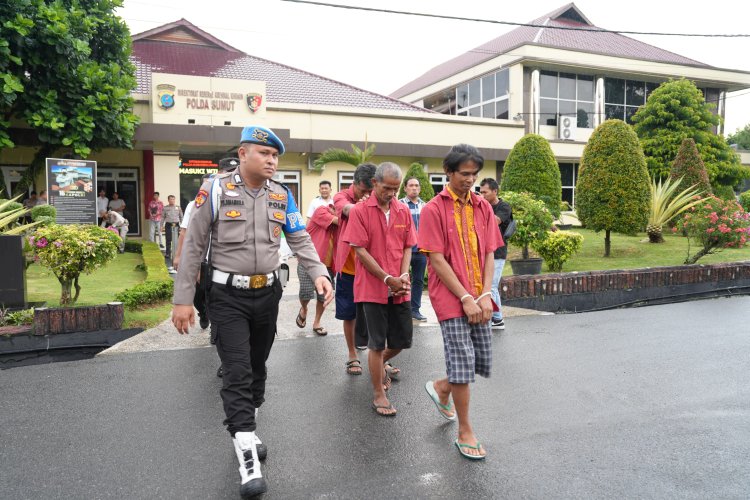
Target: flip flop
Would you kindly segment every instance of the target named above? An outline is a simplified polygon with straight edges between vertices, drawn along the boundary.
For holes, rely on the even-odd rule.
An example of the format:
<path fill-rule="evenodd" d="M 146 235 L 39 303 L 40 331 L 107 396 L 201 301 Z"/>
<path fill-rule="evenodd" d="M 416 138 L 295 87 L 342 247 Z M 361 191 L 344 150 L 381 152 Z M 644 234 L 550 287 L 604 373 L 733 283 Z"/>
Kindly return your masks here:
<path fill-rule="evenodd" d="M 477 450 L 481 450 L 481 443 L 477 442 L 477 446 L 468 445 L 470 444 L 459 443 L 458 438 L 453 442 L 458 449 L 461 455 L 468 459 L 475 460 L 482 460 L 486 458 L 486 454 L 481 456 L 473 455 L 464 452 L 461 448 L 467 448 Z"/>
<path fill-rule="evenodd" d="M 396 417 L 396 412 L 387 414 L 381 413 L 377 410 L 380 409 L 385 409 L 389 410 L 394 409 L 392 404 L 387 405 L 376 405 L 373 401 L 372 406 L 372 408 L 375 413 L 380 416 L 385 417 Z"/>
<path fill-rule="evenodd" d="M 402 371 L 398 368 L 394 367 L 390 362 L 386 362 L 384 366 L 386 372 L 391 379 L 395 380 L 399 380 L 401 372 Z"/>
<path fill-rule="evenodd" d="M 434 385 L 432 381 L 428 381 L 425 386 L 425 389 L 428 394 L 430 398 L 436 406 L 439 412 L 442 417 L 449 421 L 455 421 L 456 419 L 455 409 L 452 408 L 451 405 L 444 405 L 440 402 L 439 397 L 437 393 L 434 388 Z M 446 415 L 445 411 L 453 411 L 454 414 L 452 416 Z"/>
<path fill-rule="evenodd" d="M 362 375 L 362 371 L 361 362 L 357 359 L 353 360 L 351 360 L 346 363 L 346 370 L 349 375 Z M 358 372 L 352 371 L 353 367 L 357 367 L 361 370 Z"/>
<path fill-rule="evenodd" d="M 300 328 L 304 328 L 306 325 L 306 317 L 302 317 L 301 314 L 301 310 L 300 310 L 295 321 L 297 326 Z"/>
<path fill-rule="evenodd" d="M 328 334 L 327 330 L 323 327 L 316 327 L 318 328 L 313 328 L 313 332 L 320 336 L 324 336 Z"/>
<path fill-rule="evenodd" d="M 392 380 L 386 373 L 386 375 L 383 381 L 384 391 L 389 391 L 392 385 Z"/>

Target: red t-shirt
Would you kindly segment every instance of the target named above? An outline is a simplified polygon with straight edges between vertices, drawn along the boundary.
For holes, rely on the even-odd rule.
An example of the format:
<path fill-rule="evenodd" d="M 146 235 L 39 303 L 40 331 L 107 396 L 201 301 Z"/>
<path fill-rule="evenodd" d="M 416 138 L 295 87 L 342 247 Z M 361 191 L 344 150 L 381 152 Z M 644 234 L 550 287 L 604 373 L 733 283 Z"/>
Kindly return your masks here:
<path fill-rule="evenodd" d="M 454 200 L 445 189 L 424 206 L 420 215 L 420 227 L 418 241 L 418 248 L 426 253 L 434 252 L 443 254 L 459 280 L 469 293 L 473 290 L 456 225 L 454 214 Z M 504 244 L 490 204 L 483 198 L 471 192 L 471 201 L 474 214 L 474 225 L 477 236 L 479 259 L 481 275 L 484 276 L 485 256 Z M 428 268 L 428 289 L 432 306 L 440 321 L 464 316 L 463 307 L 459 298 L 450 291 L 447 286 L 440 281 L 430 262 Z"/>
<path fill-rule="evenodd" d="M 324 205 L 317 208 L 313 213 L 307 225 L 307 230 L 315 247 L 321 261 L 328 267 L 332 268 L 336 253 L 335 248 L 337 240 L 338 229 L 338 225 L 332 223 L 335 215 L 330 212 L 329 205 Z"/>
<path fill-rule="evenodd" d="M 366 249 L 373 258 L 387 274 L 397 277 L 401 275 L 401 263 L 406 249 L 410 249 L 417 241 L 413 226 L 410 210 L 394 197 L 390 203 L 390 215 L 388 221 L 375 196 L 371 196 L 365 203 L 356 205 L 350 212 L 347 230 L 342 239 L 348 244 Z M 354 301 L 388 304 L 389 288 L 383 281 L 369 272 L 357 258 L 354 285 Z M 400 303 L 411 300 L 409 294 L 392 298 L 394 303 Z"/>
<path fill-rule="evenodd" d="M 343 208 L 350 204 L 356 204 L 353 186 L 351 186 L 347 189 L 339 192 L 335 195 L 333 200 L 336 213 L 339 219 L 339 236 L 344 235 L 350 218 L 343 215 Z M 351 249 L 349 244 L 343 241 L 343 238 L 339 237 L 336 246 L 334 268 L 334 273 L 340 273 L 344 268 Z"/>

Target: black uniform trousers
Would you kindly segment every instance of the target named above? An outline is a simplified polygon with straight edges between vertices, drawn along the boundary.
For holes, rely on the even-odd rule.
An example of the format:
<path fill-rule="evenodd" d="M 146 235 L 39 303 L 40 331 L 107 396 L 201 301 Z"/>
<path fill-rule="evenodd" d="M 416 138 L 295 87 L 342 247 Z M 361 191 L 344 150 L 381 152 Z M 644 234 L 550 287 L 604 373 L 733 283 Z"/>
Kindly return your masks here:
<path fill-rule="evenodd" d="M 171 257 L 172 243 L 173 237 L 172 239 L 173 234 L 172 232 L 173 228 L 177 228 L 177 231 L 179 231 L 179 223 L 175 222 L 166 222 L 165 225 L 165 230 L 166 244 L 165 257 L 169 258 Z"/>
<path fill-rule="evenodd" d="M 275 337 L 279 304 L 283 291 L 280 281 L 275 280 L 272 286 L 258 289 L 238 289 L 215 283 L 212 284 L 209 294 L 209 314 L 217 350 L 222 363 L 223 373 L 221 395 L 226 417 L 224 423 L 233 437 L 236 432 L 251 432 L 255 430 L 255 408 L 260 407 L 264 401 L 266 377 L 266 362 Z"/>

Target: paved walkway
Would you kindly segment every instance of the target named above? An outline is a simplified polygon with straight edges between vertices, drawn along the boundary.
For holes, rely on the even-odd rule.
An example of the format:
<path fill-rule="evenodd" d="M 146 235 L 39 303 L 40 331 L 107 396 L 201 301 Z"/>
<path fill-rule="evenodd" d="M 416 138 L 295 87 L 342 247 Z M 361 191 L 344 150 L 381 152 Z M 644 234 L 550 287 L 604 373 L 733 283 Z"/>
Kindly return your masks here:
<path fill-rule="evenodd" d="M 143 332 L 99 354 L 103 356 L 127 352 L 134 352 L 203 347 L 210 345 L 208 331 L 201 330 L 197 322 L 196 314 L 196 324 L 189 335 L 178 335 L 169 319 L 157 326 Z M 299 329 L 295 323 L 300 305 L 297 297 L 299 286 L 296 271 L 297 263 L 295 258 L 289 260 L 290 270 L 290 280 L 285 289 L 280 305 L 278 325 L 278 339 L 287 339 L 318 336 L 311 330 L 314 316 L 314 303 L 308 305 L 308 321 L 305 329 Z M 343 335 L 342 321 L 335 319 L 335 300 L 329 306 L 323 316 L 322 326 L 326 328 L 330 335 Z M 424 292 L 422 304 L 422 312 L 428 319 L 427 323 L 414 322 L 416 328 L 425 328 L 437 325 L 437 318 L 432 308 L 427 291 Z M 506 318 L 514 318 L 518 316 L 548 314 L 526 309 L 503 307 L 503 313 Z"/>

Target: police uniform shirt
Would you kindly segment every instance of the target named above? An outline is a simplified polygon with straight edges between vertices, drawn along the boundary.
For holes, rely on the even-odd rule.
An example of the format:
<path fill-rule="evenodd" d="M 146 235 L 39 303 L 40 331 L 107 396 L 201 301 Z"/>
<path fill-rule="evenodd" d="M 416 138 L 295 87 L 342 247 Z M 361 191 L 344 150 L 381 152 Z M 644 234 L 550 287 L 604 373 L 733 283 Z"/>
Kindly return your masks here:
<path fill-rule="evenodd" d="M 284 185 L 269 180 L 256 192 L 246 187 L 238 172 L 234 171 L 217 177 L 203 184 L 196 198 L 184 244 L 180 267 L 175 281 L 174 304 L 192 304 L 195 290 L 194 278 L 198 273 L 211 234 L 211 262 L 214 269 L 238 275 L 252 276 L 271 273 L 279 267 L 279 250 L 283 231 L 289 245 L 314 280 L 320 276 L 328 276 L 328 271 L 321 262 L 308 234 L 302 217 L 291 194 Z"/>
<path fill-rule="evenodd" d="M 121 215 L 118 212 L 110 211 L 106 218 L 108 223 L 112 226 L 118 228 L 123 226 L 128 225 L 128 221 Z"/>

